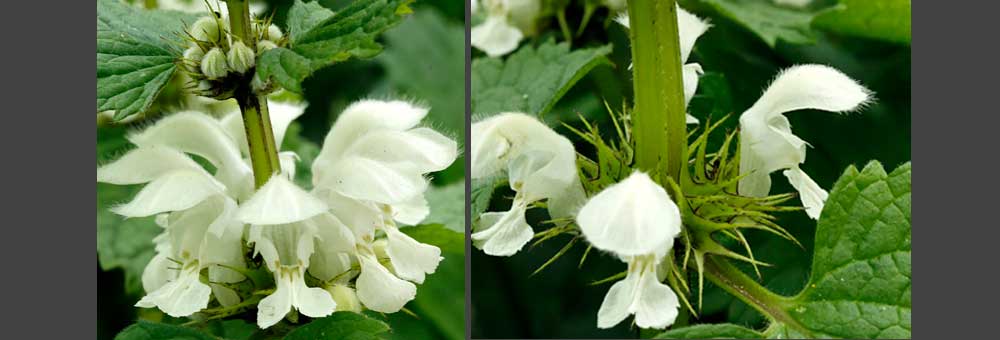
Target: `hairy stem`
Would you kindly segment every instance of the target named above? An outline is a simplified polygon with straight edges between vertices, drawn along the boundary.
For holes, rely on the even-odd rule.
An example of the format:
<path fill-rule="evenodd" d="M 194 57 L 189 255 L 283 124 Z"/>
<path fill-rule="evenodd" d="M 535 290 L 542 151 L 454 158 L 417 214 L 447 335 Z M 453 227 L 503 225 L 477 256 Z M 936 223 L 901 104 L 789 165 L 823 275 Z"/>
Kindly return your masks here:
<path fill-rule="evenodd" d="M 281 170 L 275 141 L 269 115 L 266 96 L 254 94 L 249 83 L 253 79 L 247 76 L 247 83 L 240 87 L 234 96 L 241 110 L 248 144 L 254 177 L 255 186 L 259 188 L 267 182 L 271 175 Z M 227 4 L 232 35 L 241 40 L 253 51 L 256 47 L 256 37 L 251 27 L 249 4 L 248 0 L 226 0 Z"/>
<path fill-rule="evenodd" d="M 633 130 L 636 147 L 636 165 L 641 170 L 654 173 L 661 183 L 664 177 L 672 177 L 677 180 L 685 160 L 686 134 L 684 101 L 676 4 L 676 0 L 628 0 L 628 12 L 630 27 L 629 32 L 633 62 L 634 108 L 632 115 Z"/>
<path fill-rule="evenodd" d="M 710 255 L 705 257 L 704 264 L 704 275 L 715 284 L 741 300 L 772 320 L 783 323 L 790 328 L 795 329 L 804 334 L 811 333 L 789 315 L 786 308 L 789 303 L 789 298 L 774 293 L 761 285 L 727 261 Z"/>

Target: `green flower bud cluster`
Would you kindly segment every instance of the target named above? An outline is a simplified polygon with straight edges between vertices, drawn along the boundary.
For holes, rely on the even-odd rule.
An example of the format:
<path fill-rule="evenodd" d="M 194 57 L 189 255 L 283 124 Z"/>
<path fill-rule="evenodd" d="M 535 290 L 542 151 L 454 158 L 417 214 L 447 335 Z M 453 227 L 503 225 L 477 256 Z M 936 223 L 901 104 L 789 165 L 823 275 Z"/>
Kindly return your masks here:
<path fill-rule="evenodd" d="M 265 51 L 282 46 L 285 42 L 284 36 L 279 28 L 268 21 L 251 24 L 254 31 L 252 36 L 255 41 L 245 41 L 231 34 L 228 20 L 208 15 L 197 20 L 187 30 L 189 43 L 182 56 L 181 65 L 193 82 L 189 86 L 195 94 L 218 99 L 229 99 L 238 87 L 249 84 L 253 91 L 260 93 L 270 92 L 272 88 L 270 82 L 261 81 L 255 74 L 256 59 Z"/>

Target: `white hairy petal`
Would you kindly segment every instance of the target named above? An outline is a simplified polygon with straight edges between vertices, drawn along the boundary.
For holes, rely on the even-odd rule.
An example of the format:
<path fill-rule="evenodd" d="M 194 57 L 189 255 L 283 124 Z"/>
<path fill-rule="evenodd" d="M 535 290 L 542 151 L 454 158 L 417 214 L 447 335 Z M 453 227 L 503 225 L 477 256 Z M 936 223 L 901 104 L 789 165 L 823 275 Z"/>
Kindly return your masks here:
<path fill-rule="evenodd" d="M 356 199 L 376 202 L 390 205 L 402 202 L 414 196 L 422 194 L 427 188 L 428 184 L 426 179 L 418 172 L 409 171 L 394 165 L 380 162 L 361 157 L 349 157 L 337 163 L 329 169 L 330 173 L 320 181 L 316 183 L 316 187 L 327 188 L 334 190 L 345 196 Z"/>
<path fill-rule="evenodd" d="M 662 187 L 658 185 L 642 172 L 635 172 L 626 179 L 603 190 L 589 200 L 581 209 L 576 219 L 584 235 L 590 243 L 599 249 L 612 252 L 621 256 L 632 256 L 646 254 L 663 253 L 670 249 L 674 238 L 681 232 L 681 221 L 679 209 Z"/>
<path fill-rule="evenodd" d="M 360 138 L 345 152 L 345 156 L 355 156 L 369 159 L 418 173 L 427 173 L 442 170 L 448 167 L 457 157 L 457 142 L 429 128 L 416 128 L 406 131 L 398 131 L 390 130 L 374 131 Z"/>
<path fill-rule="evenodd" d="M 707 21 L 701 19 L 677 5 L 678 14 L 677 12 L 678 24 L 679 44 L 681 56 L 681 64 L 686 63 L 692 49 L 697 39 L 711 27 Z"/>
<path fill-rule="evenodd" d="M 97 181 L 107 183 L 123 185 L 147 183 L 169 172 L 182 169 L 205 172 L 203 168 L 183 153 L 171 148 L 162 146 L 150 146 L 133 149 L 118 159 L 97 169 Z"/>
<path fill-rule="evenodd" d="M 314 251 L 318 231 L 314 225 L 306 223 L 292 223 L 294 224 L 255 226 L 250 227 L 248 241 L 254 244 L 255 253 L 261 254 L 265 263 L 273 273 L 283 267 L 308 267 L 310 258 Z"/>
<path fill-rule="evenodd" d="M 393 313 L 399 311 L 404 305 L 415 297 L 416 287 L 413 283 L 397 278 L 384 267 L 371 255 L 361 255 L 359 258 L 361 273 L 357 279 L 356 284 L 358 298 L 363 305 L 374 311 L 385 313 Z"/>
<path fill-rule="evenodd" d="M 835 69 L 821 65 L 799 65 L 783 71 L 768 88 L 757 102 L 740 116 L 741 165 L 740 170 L 741 174 L 752 174 L 755 178 L 744 178 L 739 185 L 739 192 L 744 195 L 763 196 L 769 192 L 770 184 L 767 175 L 774 171 L 796 167 L 805 160 L 807 143 L 792 133 L 789 121 L 783 114 L 787 112 L 804 109 L 814 109 L 835 112 L 841 112 L 855 109 L 869 100 L 869 91 L 850 78 Z"/>
<path fill-rule="evenodd" d="M 807 174 L 797 167 L 792 168 L 783 172 L 792 186 L 799 192 L 799 196 L 802 202 L 808 216 L 814 219 L 818 219 L 824 206 L 825 201 L 829 194 L 810 178 Z"/>
<path fill-rule="evenodd" d="M 340 161 L 345 151 L 358 139 L 372 131 L 384 130 L 403 131 L 415 127 L 426 115 L 429 109 L 404 101 L 361 100 L 350 105 L 341 113 L 325 138 L 321 151 L 312 164 L 312 170 L 314 177 L 314 182 L 323 180 L 332 165 Z"/>
<path fill-rule="evenodd" d="M 471 235 L 477 247 L 481 249 L 487 254 L 493 256 L 510 256 L 519 251 L 535 235 L 525 219 L 525 204 L 516 202 L 508 212 L 489 212 L 481 215 L 478 224 L 481 228 Z"/>
<path fill-rule="evenodd" d="M 148 184 L 128 203 L 111 208 L 111 211 L 126 217 L 144 217 L 166 212 L 188 209 L 203 201 L 209 197 L 223 193 L 225 189 L 223 185 L 203 172 L 188 170 L 176 170 L 161 176 Z"/>
<path fill-rule="evenodd" d="M 316 188 L 313 192 L 325 202 L 329 207 L 332 214 L 352 231 L 357 239 L 361 239 L 374 233 L 375 229 L 379 227 L 383 224 L 380 210 L 371 203 L 367 202 L 363 202 L 344 196 L 332 190 Z"/>
<path fill-rule="evenodd" d="M 471 44 L 491 57 L 499 57 L 511 52 L 516 49 L 519 43 L 524 37 L 523 33 L 516 27 L 510 24 L 504 16 L 495 15 L 491 15 L 482 23 L 472 28 L 471 33 Z"/>
<path fill-rule="evenodd" d="M 417 225 L 427 217 L 431 211 L 427 201 L 423 195 L 418 195 L 402 202 L 392 205 L 392 219 L 403 224 L 410 225 Z"/>
<path fill-rule="evenodd" d="M 296 185 L 283 176 L 273 176 L 270 180 L 263 186 L 246 202 L 241 205 L 237 213 L 237 218 L 244 223 L 256 225 L 268 225 L 285 224 L 303 221 L 328 210 L 326 204 L 321 200 L 313 196 Z"/>
<path fill-rule="evenodd" d="M 630 270 L 625 279 L 614 284 L 607 294 L 598 312 L 598 328 L 610 328 L 621 322 L 630 314 L 634 314 L 636 325 L 642 328 L 652 328 L 661 329 L 673 324 L 678 313 L 679 299 L 670 287 L 658 281 L 654 272 L 650 270 L 634 271 Z"/>
<path fill-rule="evenodd" d="M 143 297 L 135 306 L 148 308 L 156 307 L 172 317 L 183 317 L 188 316 L 207 307 L 212 289 L 199 281 L 199 267 L 193 266 L 181 271 L 175 279 Z"/>
<path fill-rule="evenodd" d="M 401 278 L 418 283 L 423 283 L 426 274 L 430 274 L 434 273 L 439 263 L 443 259 L 440 248 L 435 246 L 421 243 L 401 232 L 396 228 L 392 227 L 385 230 L 387 236 L 388 242 L 386 250 L 397 275 Z"/>

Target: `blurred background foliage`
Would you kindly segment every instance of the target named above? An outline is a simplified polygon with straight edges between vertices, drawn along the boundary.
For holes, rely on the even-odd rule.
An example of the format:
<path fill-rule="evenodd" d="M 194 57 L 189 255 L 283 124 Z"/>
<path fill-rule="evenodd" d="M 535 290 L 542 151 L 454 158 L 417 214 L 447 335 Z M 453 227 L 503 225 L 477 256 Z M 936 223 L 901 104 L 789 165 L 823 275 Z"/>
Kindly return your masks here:
<path fill-rule="evenodd" d="M 836 67 L 874 92 L 875 101 L 860 111 L 842 114 L 805 110 L 788 114 L 794 133 L 812 145 L 802 169 L 828 190 L 848 165 L 862 166 L 870 160 L 879 160 L 890 170 L 911 159 L 911 95 L 910 2 L 901 0 L 858 1 L 816 1 L 801 10 L 778 6 L 769 0 L 681 0 L 682 7 L 711 22 L 712 27 L 696 42 L 690 61 L 700 63 L 705 71 L 688 111 L 704 122 L 732 114 L 723 125 L 726 130 L 737 128 L 737 116 L 752 105 L 779 71 L 795 64 L 818 63 Z M 562 235 L 508 257 L 489 257 L 477 249 L 472 249 L 472 334 L 474 338 L 594 338 L 650 336 L 631 324 L 631 318 L 609 330 L 596 329 L 597 311 L 611 283 L 596 285 L 589 284 L 625 270 L 625 265 L 609 255 L 592 251 L 578 270 L 587 244 L 578 241 L 560 258 L 536 275 L 530 275 L 568 243 L 572 235 Z M 612 44 L 611 65 L 599 65 L 585 76 L 543 118 L 558 132 L 573 139 L 580 153 L 589 154 L 590 148 L 560 123 L 580 127 L 579 115 L 600 125 L 602 131 L 613 131 L 603 102 L 617 110 L 632 96 L 628 32 L 610 20 L 615 15 L 603 8 L 597 10 L 581 35 L 571 42 L 574 49 Z M 781 215 L 780 222 L 802 243 L 805 249 L 765 232 L 746 232 L 757 259 L 774 265 L 761 268 L 762 282 L 775 292 L 791 295 L 800 291 L 808 278 L 816 223 L 801 212 Z M 761 329 L 766 321 L 758 312 L 706 281 L 703 305 L 698 316 L 689 323 L 729 322 Z M 553 38 L 564 42 L 555 19 L 549 18 L 542 34 L 523 44 L 539 44 Z M 571 0 L 565 10 L 570 28 L 578 25 L 583 14 L 583 0 Z M 489 210 L 506 210 L 514 193 L 505 187 L 494 194 Z M 775 174 L 773 193 L 794 191 L 780 174 Z M 548 217 L 538 208 L 528 219 L 534 227 Z M 721 143 L 721 133 L 712 143 Z M 485 58 L 480 51 L 473 58 Z"/>
<path fill-rule="evenodd" d="M 464 8 L 458 0 L 421 0 L 413 4 L 414 13 L 399 25 L 385 33 L 381 39 L 385 47 L 383 53 L 372 59 L 346 61 L 321 70 L 304 82 L 304 98 L 309 104 L 307 111 L 290 127 L 281 149 L 296 151 L 302 159 L 297 168 L 300 184 L 309 187 L 309 167 L 336 116 L 350 103 L 365 98 L 414 100 L 432 108 L 424 123 L 459 141 L 460 148 L 464 146 L 465 117 L 464 112 Z M 129 200 L 141 186 L 117 186 L 97 183 L 97 245 L 100 250 L 98 273 L 98 339 L 109 339 L 137 320 L 179 323 L 154 309 L 139 309 L 132 306 L 143 294 L 139 276 L 153 254 L 152 238 L 160 231 L 151 218 L 125 220 L 107 211 L 108 206 Z M 388 337 L 398 339 L 463 339 L 465 334 L 464 307 L 464 243 L 459 236 L 432 233 L 414 237 L 442 247 L 445 259 L 434 274 L 418 287 L 418 297 L 406 306 L 412 315 L 403 312 L 387 315 L 368 312 L 369 316 L 386 322 L 392 327 Z M 128 131 L 148 124 L 157 117 L 190 107 L 191 99 L 181 96 L 180 81 L 175 80 L 161 95 L 151 110 L 135 121 L 125 124 L 111 124 L 99 117 L 97 132 L 97 164 L 103 164 L 118 157 L 131 147 L 124 137 Z M 432 176 L 434 185 L 426 195 L 433 209 L 425 224 L 440 224 L 453 231 L 464 232 L 464 158 L 460 157 L 451 167 Z M 248 339 L 260 337 L 251 315 L 248 319 L 205 324 L 202 330 L 227 339 Z M 252 3 L 263 9 L 262 13 L 274 13 L 274 21 L 283 28 L 286 14 L 293 0 L 271 0 Z M 198 108 L 219 114 L 235 109 L 234 103 L 199 104 Z M 349 4 L 352 0 L 319 0 L 320 4 L 334 10 Z M 201 5 L 203 0 L 187 0 Z"/>

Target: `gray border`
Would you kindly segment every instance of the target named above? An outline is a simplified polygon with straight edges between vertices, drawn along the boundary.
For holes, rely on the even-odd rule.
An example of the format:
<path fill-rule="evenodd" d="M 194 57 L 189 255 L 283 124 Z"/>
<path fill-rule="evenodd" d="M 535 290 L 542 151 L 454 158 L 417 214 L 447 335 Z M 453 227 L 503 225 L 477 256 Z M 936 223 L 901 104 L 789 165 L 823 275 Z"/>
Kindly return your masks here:
<path fill-rule="evenodd" d="M 471 130 L 471 53 L 471 1 L 465 1 L 465 61 L 465 141 L 464 145 L 465 175 L 465 276 L 465 339 L 471 339 L 472 323 L 471 294 L 472 290 L 471 277 L 472 270 L 471 265 L 472 250 L 471 227 L 472 223 L 471 210 L 471 146 L 472 141 Z"/>
<path fill-rule="evenodd" d="M 916 223 L 913 268 L 917 290 L 911 292 L 916 306 L 914 335 L 919 338 L 942 339 L 975 335 L 996 334 L 996 304 L 1000 299 L 997 289 L 997 263 L 1000 235 L 996 216 L 998 162 L 997 156 L 998 96 L 1000 73 L 996 22 L 1000 7 L 995 1 L 921 1 L 912 8 L 912 22 L 919 23 L 913 31 L 912 78 L 912 126 L 914 165 L 917 178 L 912 211 Z"/>
<path fill-rule="evenodd" d="M 94 208 L 96 201 L 94 143 L 95 139 L 96 53 L 95 30 L 96 5 L 86 1 L 61 1 L 56 3 L 37 1 L 4 2 L 3 32 L 7 32 L 1 54 L 4 76 L 2 140 L 4 159 L 3 165 L 4 219 L 0 256 L 3 260 L 2 289 L 5 307 L 3 338 L 20 339 L 75 339 L 96 336 L 97 277 L 96 234 Z"/>

